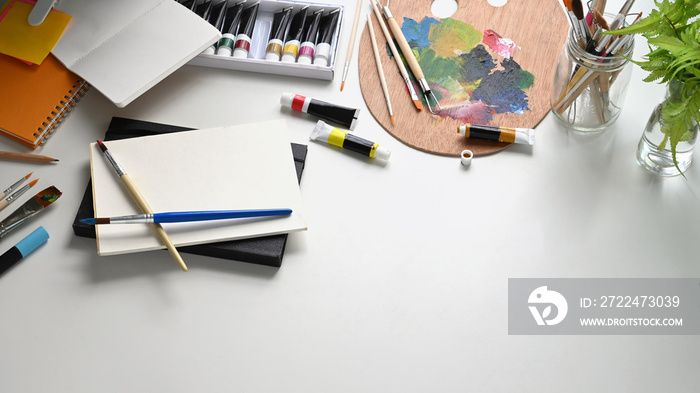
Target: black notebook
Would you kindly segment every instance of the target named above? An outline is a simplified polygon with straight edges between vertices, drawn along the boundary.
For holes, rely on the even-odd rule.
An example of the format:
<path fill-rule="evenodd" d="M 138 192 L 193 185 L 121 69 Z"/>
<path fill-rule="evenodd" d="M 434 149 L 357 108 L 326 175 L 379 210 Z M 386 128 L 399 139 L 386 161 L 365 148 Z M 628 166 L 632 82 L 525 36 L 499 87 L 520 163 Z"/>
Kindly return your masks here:
<path fill-rule="evenodd" d="M 282 234 L 256 238 L 181 247 L 177 248 L 181 252 L 277 267 L 281 266 L 288 234 Z M 174 132 L 193 130 L 190 128 L 116 117 L 113 117 L 103 140 L 107 141 Z M 83 224 L 78 220 L 94 217 L 92 190 L 92 185 L 89 181 L 73 224 L 73 229 L 76 236 L 92 238 L 96 238 L 94 226 Z M 291 145 L 298 181 L 300 181 L 303 170 L 307 152 L 307 145 L 292 143 Z"/>

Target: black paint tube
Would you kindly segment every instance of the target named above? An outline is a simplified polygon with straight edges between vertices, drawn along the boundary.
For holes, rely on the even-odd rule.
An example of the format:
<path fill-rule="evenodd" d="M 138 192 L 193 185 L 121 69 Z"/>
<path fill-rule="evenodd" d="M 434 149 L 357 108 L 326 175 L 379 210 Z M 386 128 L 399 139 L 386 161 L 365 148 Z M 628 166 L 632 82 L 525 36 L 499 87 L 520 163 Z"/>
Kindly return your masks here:
<path fill-rule="evenodd" d="M 272 27 L 270 33 L 268 43 L 266 50 L 266 60 L 274 61 L 278 61 L 280 60 L 284 43 L 284 36 L 292 13 L 293 7 L 287 7 L 274 14 Z"/>
<path fill-rule="evenodd" d="M 351 108 L 346 107 L 311 98 L 296 94 L 288 93 L 283 93 L 280 100 L 281 105 L 301 112 L 310 114 L 351 130 L 354 129 L 359 113 L 359 109 Z"/>
<path fill-rule="evenodd" d="M 223 36 L 219 41 L 216 55 L 223 56 L 231 56 L 235 42 L 236 36 L 242 13 L 244 4 L 247 0 L 244 0 L 237 3 L 227 11 L 225 18 L 224 25 L 222 29 Z"/>
<path fill-rule="evenodd" d="M 222 26 L 224 22 L 226 12 L 228 5 L 229 0 L 225 0 L 219 3 L 214 9 L 210 18 L 209 17 L 209 21 L 217 30 L 221 31 Z M 204 50 L 203 54 L 215 54 L 216 50 L 216 43 L 211 45 L 211 46 Z"/>
<path fill-rule="evenodd" d="M 306 21 L 307 27 L 299 51 L 297 62 L 303 64 L 311 64 L 314 57 L 316 39 L 323 9 L 319 9 L 309 16 L 308 16 Z"/>
<path fill-rule="evenodd" d="M 340 9 L 337 9 L 322 17 L 319 29 L 319 34 L 316 46 L 316 51 L 313 64 L 317 65 L 328 66 L 331 52 L 331 44 L 338 22 L 340 12 Z"/>
<path fill-rule="evenodd" d="M 296 13 L 292 19 L 286 42 L 283 49 L 282 62 L 292 63 L 296 61 L 296 60 L 304 30 L 306 18 L 309 6 L 304 6 L 301 10 Z"/>
<path fill-rule="evenodd" d="M 250 49 L 255 23 L 260 2 L 259 1 L 244 10 L 241 19 L 239 30 L 234 47 L 233 57 L 240 58 L 246 58 Z"/>

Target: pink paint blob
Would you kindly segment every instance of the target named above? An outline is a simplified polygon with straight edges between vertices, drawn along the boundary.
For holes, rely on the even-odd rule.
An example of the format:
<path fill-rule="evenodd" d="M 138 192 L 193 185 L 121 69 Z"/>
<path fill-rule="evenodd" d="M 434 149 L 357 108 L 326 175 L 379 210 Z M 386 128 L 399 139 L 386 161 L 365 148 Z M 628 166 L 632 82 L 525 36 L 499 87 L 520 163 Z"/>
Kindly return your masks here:
<path fill-rule="evenodd" d="M 461 105 L 443 108 L 439 115 L 444 118 L 449 117 L 453 119 L 461 121 L 462 123 L 483 124 L 490 124 L 493 117 L 490 108 L 482 101 L 474 101 L 476 102 L 471 102 Z"/>
<path fill-rule="evenodd" d="M 494 52 L 506 58 L 510 58 L 512 55 L 516 47 L 515 43 L 511 39 L 503 38 L 498 34 L 492 30 L 485 30 L 483 36 L 483 42 Z"/>

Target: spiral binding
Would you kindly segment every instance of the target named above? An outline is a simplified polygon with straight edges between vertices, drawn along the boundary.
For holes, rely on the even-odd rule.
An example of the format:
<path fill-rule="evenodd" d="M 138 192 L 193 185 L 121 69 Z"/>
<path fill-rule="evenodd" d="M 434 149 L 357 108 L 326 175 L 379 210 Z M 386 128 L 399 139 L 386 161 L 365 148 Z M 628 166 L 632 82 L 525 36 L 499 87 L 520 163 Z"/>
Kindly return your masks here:
<path fill-rule="evenodd" d="M 38 133 L 32 134 L 37 138 L 41 138 L 40 145 L 44 145 L 58 127 L 58 126 L 69 113 L 89 88 L 89 84 L 83 80 L 79 80 L 76 85 L 73 85 L 73 90 L 68 90 L 68 94 L 64 96 L 64 100 L 59 101 L 59 105 L 55 106 L 55 111 L 51 111 L 51 115 L 46 117 L 46 122 L 42 122 L 42 126 L 37 129 Z"/>

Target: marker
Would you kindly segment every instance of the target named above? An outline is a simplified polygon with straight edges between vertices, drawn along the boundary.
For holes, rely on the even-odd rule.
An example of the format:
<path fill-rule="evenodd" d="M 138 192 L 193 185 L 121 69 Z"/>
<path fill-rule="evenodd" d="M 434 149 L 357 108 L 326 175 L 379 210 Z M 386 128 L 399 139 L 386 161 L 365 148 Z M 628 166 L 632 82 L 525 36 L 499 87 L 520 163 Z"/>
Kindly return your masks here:
<path fill-rule="evenodd" d="M 0 202 L 0 211 L 7 207 L 7 206 L 18 198 L 38 182 L 39 179 L 35 179 L 15 192 L 10 195 L 5 199 L 1 201 Z"/>
<path fill-rule="evenodd" d="M 209 15 L 208 22 L 214 26 L 217 30 L 221 31 L 225 16 L 228 5 L 229 0 L 225 0 L 218 5 L 218 12 L 213 12 Z M 215 54 L 216 50 L 216 42 L 202 52 L 205 54 Z M 213 16 L 216 14 L 215 19 Z"/>
<path fill-rule="evenodd" d="M 241 22 L 238 35 L 237 34 L 233 54 L 233 58 L 247 58 L 251 44 L 254 28 L 260 2 L 259 1 L 244 10 L 241 18 Z"/>
<path fill-rule="evenodd" d="M 514 143 L 534 145 L 535 141 L 535 130 L 526 128 L 503 127 L 487 125 L 466 124 L 458 127 L 458 132 L 466 138 L 472 138 L 509 143 Z"/>
<path fill-rule="evenodd" d="M 314 65 L 328 66 L 331 52 L 331 44 L 336 28 L 340 12 L 340 8 L 332 11 L 328 14 L 322 17 L 319 29 L 318 38 L 316 46 L 316 51 L 313 63 Z"/>
<path fill-rule="evenodd" d="M 307 17 L 306 23 L 307 27 L 303 40 L 300 47 L 297 62 L 301 64 L 311 64 L 313 60 L 314 56 L 316 37 L 317 35 L 323 9 L 319 9 L 311 15 Z"/>
<path fill-rule="evenodd" d="M 224 25 L 222 30 L 223 34 L 221 39 L 219 40 L 216 55 L 227 57 L 231 56 L 235 44 L 236 34 L 240 21 L 243 9 L 243 6 L 246 0 L 244 0 L 237 3 L 229 9 L 225 18 Z"/>
<path fill-rule="evenodd" d="M 47 241 L 49 238 L 47 231 L 41 226 L 40 226 L 14 246 L 1 255 L 0 256 L 0 276 Z"/>
<path fill-rule="evenodd" d="M 320 141 L 336 146 L 373 158 L 378 158 L 384 160 L 388 160 L 391 154 L 390 150 L 380 146 L 378 144 L 356 136 L 347 132 L 331 126 L 319 120 L 310 137 L 311 140 Z"/>
<path fill-rule="evenodd" d="M 31 176 L 33 172 L 32 172 L 17 181 L 5 190 L 0 194 L 0 199 L 1 199 L 8 195 L 8 194 L 16 189 L 27 179 Z"/>
<path fill-rule="evenodd" d="M 307 97 L 290 93 L 283 93 L 280 100 L 280 104 L 285 107 L 288 107 L 301 112 L 310 114 L 323 119 L 352 130 L 354 129 L 359 113 L 359 109 L 350 108 L 337 105 Z"/>
<path fill-rule="evenodd" d="M 293 210 L 286 208 L 280 209 L 267 209 L 233 210 L 197 211 L 169 212 L 108 217 L 104 218 L 91 218 L 81 219 L 80 222 L 89 225 L 114 224 L 172 223 L 193 222 L 243 218 L 251 218 L 290 215 Z"/>
<path fill-rule="evenodd" d="M 292 19 L 286 41 L 284 47 L 281 61 L 287 63 L 292 63 L 296 61 L 299 49 L 300 41 L 302 38 L 306 21 L 306 15 L 307 15 L 309 6 L 307 5 L 297 12 Z"/>
<path fill-rule="evenodd" d="M 275 13 L 273 17 L 273 21 L 266 50 L 266 60 L 275 61 L 279 61 L 281 57 L 284 41 L 283 41 L 289 20 L 290 20 L 293 7 L 287 7 L 278 12 Z"/>

